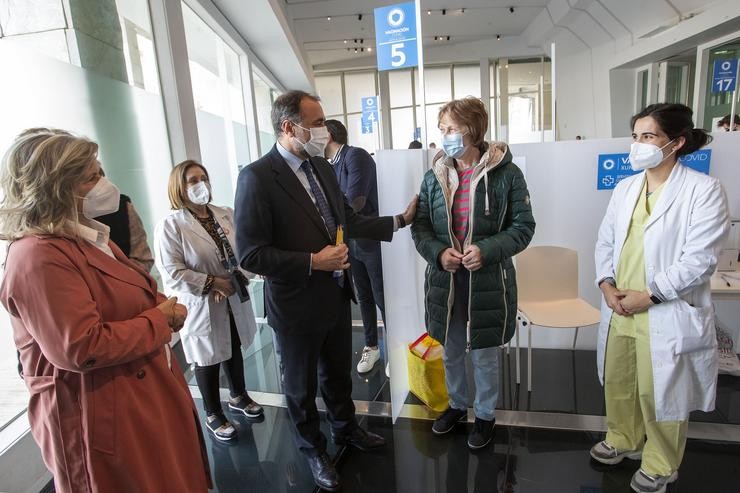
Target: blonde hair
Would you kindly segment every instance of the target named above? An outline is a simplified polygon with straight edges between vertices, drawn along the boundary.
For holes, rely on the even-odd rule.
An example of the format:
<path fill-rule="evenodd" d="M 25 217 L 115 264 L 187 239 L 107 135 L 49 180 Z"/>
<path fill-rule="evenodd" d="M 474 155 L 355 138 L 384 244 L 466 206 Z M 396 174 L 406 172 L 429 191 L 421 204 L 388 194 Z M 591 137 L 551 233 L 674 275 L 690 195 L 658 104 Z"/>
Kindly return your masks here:
<path fill-rule="evenodd" d="M 438 115 L 438 122 L 444 115 L 448 115 L 454 122 L 465 127 L 469 134 L 473 145 L 478 146 L 483 143 L 489 122 L 488 114 L 481 100 L 471 96 L 461 99 L 450 101 L 440 108 Z"/>
<path fill-rule="evenodd" d="M 88 168 L 97 158 L 98 144 L 87 139 L 75 136 L 64 130 L 41 128 L 33 128 L 25 131 L 17 137 L 4 156 L 0 173 L 0 185 L 3 195 L 0 205 L 0 240 L 14 240 L 30 234 L 69 236 L 68 221 L 79 223 L 76 191 Z"/>
<path fill-rule="evenodd" d="M 177 210 L 186 208 L 185 201 L 187 187 L 186 178 L 186 174 L 191 167 L 196 166 L 201 168 L 210 182 L 210 178 L 207 169 L 201 164 L 194 160 L 187 160 L 178 164 L 172 168 L 169 178 L 168 187 L 168 195 L 172 209 Z"/>

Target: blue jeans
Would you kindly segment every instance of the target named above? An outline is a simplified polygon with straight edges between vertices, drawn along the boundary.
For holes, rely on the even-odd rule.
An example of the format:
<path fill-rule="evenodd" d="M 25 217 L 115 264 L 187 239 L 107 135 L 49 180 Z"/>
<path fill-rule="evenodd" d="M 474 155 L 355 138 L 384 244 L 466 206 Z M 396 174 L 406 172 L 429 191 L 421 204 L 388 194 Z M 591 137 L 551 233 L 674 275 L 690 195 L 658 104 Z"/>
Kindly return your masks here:
<path fill-rule="evenodd" d="M 450 322 L 445 343 L 443 360 L 445 368 L 446 384 L 449 396 L 449 406 L 456 409 L 466 410 L 468 406 L 466 367 L 466 357 L 469 286 L 469 272 L 462 266 L 454 275 L 455 293 Z M 498 347 L 470 350 L 470 356 L 474 372 L 475 394 L 474 411 L 477 418 L 490 421 L 494 419 L 499 389 L 499 356 Z"/>
<path fill-rule="evenodd" d="M 365 337 L 365 346 L 374 347 L 378 346 L 377 308 L 379 308 L 384 320 L 384 301 L 382 265 L 380 242 L 365 240 L 359 242 L 350 239 L 349 246 L 349 257 L 359 305 L 363 322 Z"/>

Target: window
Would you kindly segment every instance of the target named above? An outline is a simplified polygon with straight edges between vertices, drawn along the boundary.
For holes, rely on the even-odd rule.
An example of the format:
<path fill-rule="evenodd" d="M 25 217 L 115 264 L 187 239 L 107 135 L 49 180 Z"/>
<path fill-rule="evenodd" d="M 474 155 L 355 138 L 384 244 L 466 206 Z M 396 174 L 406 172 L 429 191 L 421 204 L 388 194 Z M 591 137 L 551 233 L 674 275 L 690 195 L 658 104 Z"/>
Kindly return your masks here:
<path fill-rule="evenodd" d="M 202 162 L 212 177 L 218 177 L 211 182 L 215 204 L 232 205 L 239 166 L 250 162 L 239 56 L 202 20 L 187 5 L 183 4 L 183 13 L 194 102 L 195 106 Z"/>
<path fill-rule="evenodd" d="M 460 99 L 468 96 L 472 96 L 477 98 L 481 98 L 481 80 L 480 65 L 465 65 L 461 66 L 453 66 L 454 99 Z"/>
<path fill-rule="evenodd" d="M 649 76 L 649 72 L 647 69 L 638 72 L 637 77 L 638 94 L 637 107 L 637 112 L 642 111 L 648 104 L 648 92 Z"/>
<path fill-rule="evenodd" d="M 538 142 L 544 138 L 545 141 L 553 140 L 551 128 L 551 85 L 550 62 L 542 58 L 536 59 L 510 60 L 504 67 L 508 76 L 507 98 L 508 110 L 508 143 Z"/>
<path fill-rule="evenodd" d="M 271 110 L 272 104 L 278 96 L 277 91 L 270 86 L 266 81 L 266 77 L 262 76 L 257 69 L 253 69 L 253 86 L 259 135 L 260 149 L 260 154 L 264 156 L 271 148 L 275 144 L 276 140 L 271 120 Z"/>
<path fill-rule="evenodd" d="M 123 193 L 131 197 L 149 235 L 150 242 L 154 223 L 169 212 L 166 185 L 172 161 L 165 117 L 154 59 L 148 1 L 116 1 L 117 15 L 96 24 L 103 39 L 118 39 L 123 51 L 97 45 L 95 40 L 87 41 L 103 51 L 104 56 L 97 63 L 84 57 L 78 58 L 80 46 L 56 43 L 57 33 L 64 37 L 64 30 L 55 25 L 37 26 L 23 35 L 19 29 L 25 24 L 20 21 L 13 31 L 3 22 L 5 38 L 0 39 L 0 64 L 4 74 L 0 87 L 0 106 L 7 118 L 0 118 L 0 152 L 4 152 L 16 136 L 26 128 L 42 125 L 49 125 L 87 136 L 99 144 L 99 157 L 107 175 Z M 0 429 L 27 407 L 28 395 L 25 385 L 18 375 L 15 345 L 7 313 L 0 306 Z M 29 21 L 26 27 L 44 20 L 48 16 L 28 17 L 23 15 L 26 5 L 34 2 L 13 2 L 13 12 L 17 18 Z M 129 35 L 124 43 L 122 26 L 127 26 L 127 33 L 136 32 L 136 50 Z M 0 245 L 0 257 L 4 257 L 6 249 Z M 61 12 L 60 22 L 65 22 L 65 13 Z"/>
<path fill-rule="evenodd" d="M 722 59 L 735 59 L 740 58 L 740 39 L 738 39 L 711 49 L 707 66 L 709 70 L 705 76 L 707 83 L 703 128 L 710 131 L 716 129 L 716 121 L 731 113 L 732 97 L 740 91 L 732 92 L 712 92 L 713 68 L 715 60 Z M 736 103 L 736 114 L 740 112 L 740 104 Z"/>
<path fill-rule="evenodd" d="M 342 84 L 342 79 L 341 75 L 330 75 L 328 76 L 320 76 L 315 78 L 317 94 L 321 99 L 321 104 L 326 115 L 338 115 L 344 113 L 343 95 Z"/>
<path fill-rule="evenodd" d="M 82 8 L 65 10 L 64 2 L 44 2 L 43 15 L 38 15 L 33 6 L 34 2 L 12 2 L 4 7 L 3 29 L 0 35 L 1 45 L 38 53 L 156 94 L 160 91 L 149 11 L 148 0 L 115 0 L 115 15 L 88 19 Z M 95 29 L 95 37 L 86 35 L 84 29 Z"/>

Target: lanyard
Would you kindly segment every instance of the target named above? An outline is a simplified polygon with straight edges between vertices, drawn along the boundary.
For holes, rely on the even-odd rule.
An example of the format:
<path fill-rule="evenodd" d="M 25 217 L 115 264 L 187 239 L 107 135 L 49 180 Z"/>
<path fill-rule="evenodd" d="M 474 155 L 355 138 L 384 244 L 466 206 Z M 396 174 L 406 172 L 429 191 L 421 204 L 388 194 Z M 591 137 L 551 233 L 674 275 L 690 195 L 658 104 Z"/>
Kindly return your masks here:
<path fill-rule="evenodd" d="M 223 250 L 225 250 L 226 255 L 224 255 L 224 251 L 218 248 L 219 257 L 222 264 L 228 273 L 233 273 L 239 266 L 230 243 L 223 229 L 215 217 L 213 219 L 215 224 L 216 230 L 221 240 L 223 246 Z M 228 256 L 228 261 L 226 257 L 226 256 Z"/>

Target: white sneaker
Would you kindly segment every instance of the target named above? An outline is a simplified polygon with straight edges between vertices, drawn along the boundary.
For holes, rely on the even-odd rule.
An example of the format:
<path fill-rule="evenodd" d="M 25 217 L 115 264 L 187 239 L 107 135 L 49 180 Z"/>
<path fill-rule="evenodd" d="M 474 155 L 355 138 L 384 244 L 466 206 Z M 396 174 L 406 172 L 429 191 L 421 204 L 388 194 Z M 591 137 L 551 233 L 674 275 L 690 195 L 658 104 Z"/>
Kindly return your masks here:
<path fill-rule="evenodd" d="M 357 369 L 358 373 L 366 373 L 371 371 L 374 366 L 380 358 L 380 353 L 378 348 L 372 348 L 365 346 L 363 350 L 361 358 L 357 365 Z"/>

